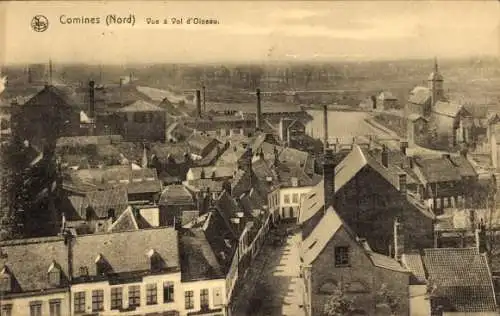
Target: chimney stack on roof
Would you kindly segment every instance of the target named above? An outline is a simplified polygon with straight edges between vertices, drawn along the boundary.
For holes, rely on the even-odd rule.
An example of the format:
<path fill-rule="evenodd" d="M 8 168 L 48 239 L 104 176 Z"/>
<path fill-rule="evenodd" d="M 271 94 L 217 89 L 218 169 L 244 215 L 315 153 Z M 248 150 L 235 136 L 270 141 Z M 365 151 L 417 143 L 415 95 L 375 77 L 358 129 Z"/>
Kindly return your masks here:
<path fill-rule="evenodd" d="M 324 105 L 323 108 L 324 129 L 324 146 L 325 152 L 328 147 L 328 110 L 327 105 Z"/>
<path fill-rule="evenodd" d="M 335 163 L 332 149 L 326 149 L 325 152 L 323 164 L 324 200 L 325 208 L 324 206 L 325 212 L 330 207 L 335 208 Z"/>
<path fill-rule="evenodd" d="M 259 131 L 261 130 L 261 118 L 262 112 L 261 114 L 262 109 L 261 108 L 261 92 L 259 88 L 257 88 L 256 91 L 257 100 L 256 119 L 256 130 Z"/>
<path fill-rule="evenodd" d="M 399 189 L 401 194 L 406 195 L 407 191 L 407 177 L 406 173 L 402 173 L 398 175 L 399 179 Z"/>
<path fill-rule="evenodd" d="M 200 90 L 196 90 L 196 108 L 197 112 L 196 113 L 197 117 L 201 117 L 202 112 L 201 103 L 201 94 Z"/>
<path fill-rule="evenodd" d="M 386 145 L 384 145 L 382 146 L 381 159 L 382 165 L 387 168 L 388 168 L 389 159 L 388 155 L 389 156 L 388 150 Z"/>
<path fill-rule="evenodd" d="M 401 257 L 404 253 L 404 234 L 403 223 L 400 222 L 399 218 L 395 218 L 394 223 L 393 231 L 394 243 L 394 259 L 400 261 Z"/>
<path fill-rule="evenodd" d="M 478 249 L 479 253 L 484 253 L 487 251 L 486 244 L 486 228 L 482 219 L 481 220 L 481 221 L 477 226 L 475 230 L 475 236 L 476 248 Z"/>
<path fill-rule="evenodd" d="M 400 141 L 400 149 L 402 153 L 402 154 L 406 155 L 407 150 L 408 146 L 408 142 L 406 141 Z"/>

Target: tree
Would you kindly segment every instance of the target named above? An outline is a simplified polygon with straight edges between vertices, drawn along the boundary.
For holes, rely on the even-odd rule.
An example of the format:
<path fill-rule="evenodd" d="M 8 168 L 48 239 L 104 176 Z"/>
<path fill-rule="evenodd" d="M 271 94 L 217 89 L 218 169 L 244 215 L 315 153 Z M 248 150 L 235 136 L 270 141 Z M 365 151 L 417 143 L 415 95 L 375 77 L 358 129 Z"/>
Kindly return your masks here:
<path fill-rule="evenodd" d="M 324 306 L 323 316 L 344 316 L 351 315 L 354 311 L 354 304 L 352 299 L 346 297 L 342 284 L 339 284 Z"/>
<path fill-rule="evenodd" d="M 377 292 L 379 303 L 386 305 L 389 308 L 391 315 L 397 315 L 400 306 L 400 302 L 399 298 L 395 295 L 395 293 L 388 288 L 386 284 L 382 284 L 382 285 L 378 293 Z"/>

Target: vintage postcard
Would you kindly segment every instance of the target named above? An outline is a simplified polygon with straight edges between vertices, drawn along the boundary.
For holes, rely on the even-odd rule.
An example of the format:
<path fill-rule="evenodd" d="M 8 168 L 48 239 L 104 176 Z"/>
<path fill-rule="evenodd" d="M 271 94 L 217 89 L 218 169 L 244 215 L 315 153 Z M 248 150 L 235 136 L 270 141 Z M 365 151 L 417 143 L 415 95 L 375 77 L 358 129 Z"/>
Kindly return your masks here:
<path fill-rule="evenodd" d="M 280 316 L 379 316 L 500 315 L 500 199 L 497 193 L 500 170 L 500 1 L 2 1 L 0 12 L 0 316 L 165 316 L 169 315 Z"/>

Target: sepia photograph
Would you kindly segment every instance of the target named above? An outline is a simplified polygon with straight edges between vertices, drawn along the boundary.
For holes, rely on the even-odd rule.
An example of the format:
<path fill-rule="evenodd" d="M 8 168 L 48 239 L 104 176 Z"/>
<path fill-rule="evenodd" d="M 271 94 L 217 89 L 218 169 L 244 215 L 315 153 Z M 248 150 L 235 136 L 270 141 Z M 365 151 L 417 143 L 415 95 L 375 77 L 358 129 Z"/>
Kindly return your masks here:
<path fill-rule="evenodd" d="M 469 1 L 198 1 L 72 1 L 0 1 L 0 316 L 500 316 L 500 205 L 500 76 L 500 0 Z"/>

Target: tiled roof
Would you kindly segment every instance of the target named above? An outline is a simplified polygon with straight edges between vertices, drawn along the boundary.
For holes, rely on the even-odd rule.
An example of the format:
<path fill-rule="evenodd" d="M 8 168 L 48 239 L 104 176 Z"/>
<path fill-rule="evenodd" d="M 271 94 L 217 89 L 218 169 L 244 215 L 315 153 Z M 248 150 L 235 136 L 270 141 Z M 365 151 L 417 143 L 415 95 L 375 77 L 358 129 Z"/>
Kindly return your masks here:
<path fill-rule="evenodd" d="M 293 183 L 292 179 L 298 179 L 298 187 L 313 186 L 313 180 L 297 165 L 288 163 L 288 164 L 283 163 L 279 163 L 275 168 L 276 173 L 277 173 L 280 184 L 284 187 L 292 187 Z"/>
<path fill-rule="evenodd" d="M 417 86 L 410 92 L 409 101 L 411 103 L 419 105 L 423 105 L 431 100 L 431 93 L 430 88 Z"/>
<path fill-rule="evenodd" d="M 455 165 L 461 177 L 474 177 L 478 175 L 474 168 L 467 158 L 461 155 L 452 155 L 451 154 L 450 159 L 454 165 Z"/>
<path fill-rule="evenodd" d="M 324 208 L 324 196 L 323 181 L 322 181 L 314 187 L 304 198 L 301 202 L 300 209 L 299 219 L 299 223 L 304 223 Z"/>
<path fill-rule="evenodd" d="M 91 145 L 109 145 L 113 143 L 122 142 L 122 135 L 110 135 L 108 136 L 78 136 L 62 137 L 58 138 L 57 143 L 57 147 L 81 147 Z"/>
<path fill-rule="evenodd" d="M 191 190 L 195 192 L 204 191 L 210 190 L 210 192 L 221 192 L 223 191 L 223 187 L 224 181 L 220 181 L 209 179 L 199 179 L 195 180 L 191 180 L 185 181 L 183 182 L 186 187 Z"/>
<path fill-rule="evenodd" d="M 412 279 L 413 277 L 412 283 L 421 284 L 425 284 L 427 281 L 426 275 L 421 255 L 418 253 L 404 253 L 401 259 L 403 264 L 412 274 Z"/>
<path fill-rule="evenodd" d="M 197 210 L 183 210 L 181 216 L 181 226 L 183 226 L 183 228 L 186 224 L 190 223 L 199 217 L 199 211 Z"/>
<path fill-rule="evenodd" d="M 422 119 L 426 121 L 428 120 L 424 117 L 418 114 L 413 113 L 413 114 L 408 115 L 408 119 L 411 121 L 415 121 L 417 120 Z"/>
<path fill-rule="evenodd" d="M 131 182 L 126 186 L 128 194 L 152 193 L 157 193 L 161 192 L 162 188 L 162 182 L 159 180 L 144 180 L 146 181 L 135 182 Z"/>
<path fill-rule="evenodd" d="M 442 101 L 438 101 L 433 108 L 433 112 L 444 115 L 452 117 L 456 117 L 458 113 L 462 110 L 463 106 L 457 103 L 446 101 L 447 102 Z"/>
<path fill-rule="evenodd" d="M 450 160 L 442 157 L 436 158 L 427 158 L 415 157 L 414 161 L 415 165 L 418 169 L 422 175 L 416 174 L 422 178 L 418 179 L 424 184 L 428 183 L 432 183 L 446 181 L 460 181 L 461 179 L 460 174 Z"/>
<path fill-rule="evenodd" d="M 203 171 L 205 178 L 211 178 L 215 177 L 216 178 L 231 177 L 233 176 L 234 168 L 230 167 L 220 166 L 208 166 L 206 167 L 200 167 L 190 168 L 188 172 L 189 172 L 191 176 L 195 179 L 200 179 L 202 171 Z"/>
<path fill-rule="evenodd" d="M 378 99 L 381 100 L 397 100 L 397 99 L 392 93 L 388 91 L 383 91 L 385 92 L 381 92 L 378 96 Z"/>
<path fill-rule="evenodd" d="M 217 210 L 212 210 L 208 215 L 206 221 L 203 226 L 203 228 L 206 237 L 213 250 L 220 265 L 224 267 L 227 270 L 231 264 L 232 258 L 237 248 L 238 238 L 239 237 L 232 228 L 229 222 L 227 222 L 221 212 Z"/>
<path fill-rule="evenodd" d="M 49 269 L 54 262 L 61 270 L 61 287 L 68 286 L 68 266 L 67 247 L 64 243 L 64 239 L 57 237 L 46 238 L 26 239 L 0 242 L 0 248 L 3 256 L 0 256 L 0 273 L 6 267 L 13 280 L 13 292 L 25 292 L 46 290 L 56 288 L 56 286 L 49 284 L 48 273 Z"/>
<path fill-rule="evenodd" d="M 397 261 L 394 259 L 388 256 L 384 255 L 371 251 L 366 251 L 366 253 L 372 262 L 373 265 L 377 267 L 385 269 L 394 271 L 399 272 L 409 273 L 409 271 L 405 268 Z"/>
<path fill-rule="evenodd" d="M 108 210 L 114 209 L 117 217 L 123 212 L 124 212 L 128 205 L 127 191 L 124 186 L 117 186 L 117 187 L 101 190 L 96 190 L 84 193 L 83 195 L 69 195 L 68 198 L 73 208 L 81 218 L 85 218 L 87 208 L 90 206 L 95 214 L 99 218 L 106 218 L 108 215 Z"/>
<path fill-rule="evenodd" d="M 73 93 L 70 91 L 64 91 L 60 87 L 56 87 L 52 85 L 49 85 L 39 92 L 26 102 L 25 102 L 23 106 L 32 106 L 32 105 L 36 106 L 41 104 L 45 94 L 52 98 L 53 104 L 50 105 L 60 106 L 68 108 L 74 107 L 75 109 L 81 105 L 82 101 L 72 97 Z"/>
<path fill-rule="evenodd" d="M 165 110 L 153 104 L 146 101 L 140 100 L 138 100 L 126 106 L 117 110 L 117 112 L 165 112 Z"/>
<path fill-rule="evenodd" d="M 175 270 L 180 268 L 177 234 L 174 228 L 157 228 L 153 229 L 148 229 L 124 232 L 99 234 L 80 236 L 75 238 L 73 249 L 74 276 L 79 277 L 80 267 L 87 267 L 90 276 L 96 276 L 96 265 L 95 260 L 100 255 L 104 258 L 111 268 L 113 273 L 142 272 L 150 271 L 151 266 L 148 255 L 152 250 L 158 254 L 164 262 L 164 268 L 171 270 Z"/>
<path fill-rule="evenodd" d="M 220 265 L 214 252 L 210 244 L 207 239 L 203 230 L 194 229 L 190 229 L 182 232 L 180 239 L 181 274 L 182 281 L 192 281 L 210 279 L 221 278 L 225 278 L 224 267 Z"/>
<path fill-rule="evenodd" d="M 160 197 L 159 204 L 192 204 L 194 200 L 192 194 L 182 185 L 167 185 L 164 189 Z"/>
<path fill-rule="evenodd" d="M 187 140 L 187 142 L 192 149 L 197 152 L 201 152 L 215 141 L 217 141 L 216 139 L 206 136 L 198 134 L 192 134 Z"/>
<path fill-rule="evenodd" d="M 458 312 L 479 312 L 496 311 L 496 303 L 492 280 L 486 257 L 480 254 L 476 248 L 436 248 L 434 249 L 425 249 L 423 260 L 430 280 L 437 286 L 436 295 L 441 299 L 445 300 L 447 310 Z"/>
<path fill-rule="evenodd" d="M 302 259 L 305 265 L 309 265 L 313 263 L 339 229 L 344 225 L 341 219 L 333 208 L 330 207 L 308 237 L 302 242 L 300 251 Z"/>
<path fill-rule="evenodd" d="M 108 232 L 112 233 L 117 232 L 122 232 L 135 230 L 151 228 L 151 226 L 144 220 L 140 214 L 134 214 L 134 210 L 129 206 L 126 211 L 121 214 L 112 225 L 108 228 Z"/>

